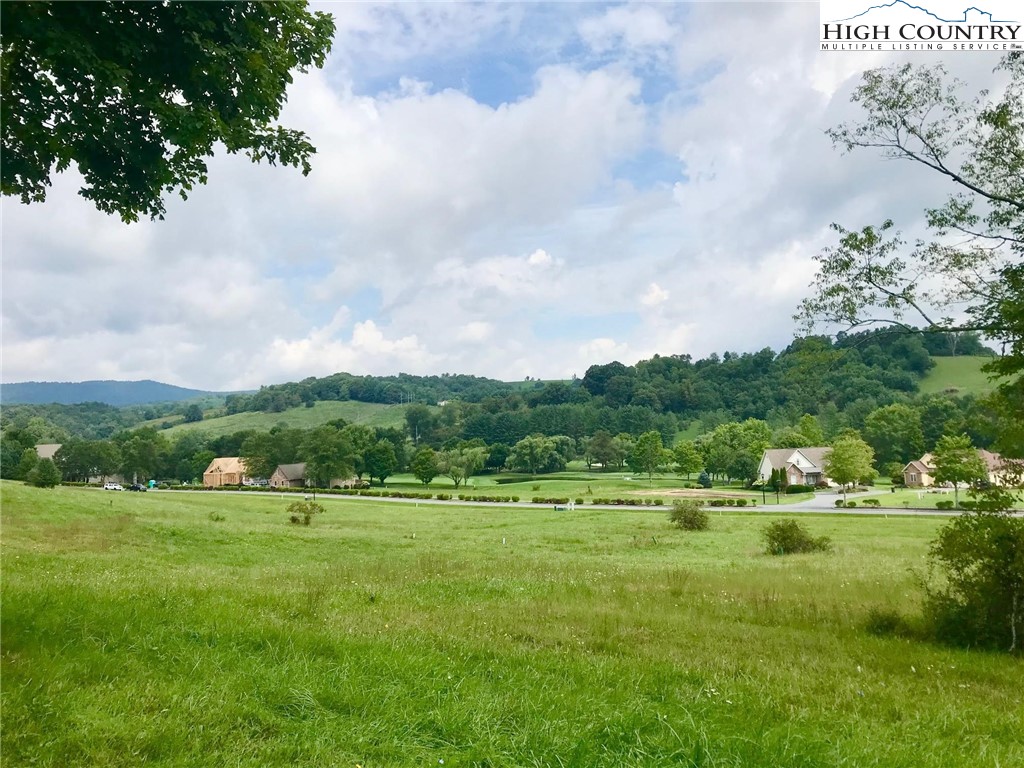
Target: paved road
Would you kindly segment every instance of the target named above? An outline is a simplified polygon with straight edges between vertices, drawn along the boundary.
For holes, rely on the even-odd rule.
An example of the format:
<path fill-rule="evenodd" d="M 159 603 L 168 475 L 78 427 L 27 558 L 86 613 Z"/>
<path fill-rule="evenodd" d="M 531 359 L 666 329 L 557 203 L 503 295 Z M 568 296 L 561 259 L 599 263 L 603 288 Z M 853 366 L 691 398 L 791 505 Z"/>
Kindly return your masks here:
<path fill-rule="evenodd" d="M 835 506 L 836 494 L 818 494 L 812 499 L 780 505 L 762 505 L 752 508 L 737 508 L 733 507 L 709 508 L 709 511 L 775 512 L 875 516 L 933 516 L 946 517 L 958 515 L 959 511 L 941 511 L 933 509 L 871 508 L 840 509 Z M 330 503 L 335 501 L 378 502 L 384 501 L 403 504 L 515 508 L 522 509 L 552 509 L 551 504 L 535 504 L 531 502 L 495 503 L 453 500 L 444 501 L 433 499 L 410 499 L 332 494 L 315 494 L 316 500 Z M 283 499 L 298 499 L 302 494 L 267 491 L 165 491 L 159 493 L 195 493 L 270 496 L 277 496 Z M 598 505 L 584 504 L 576 507 L 577 512 L 589 509 L 615 509 L 627 511 L 642 511 L 667 512 L 669 506 L 623 505 Z M 862 493 L 850 493 L 846 497 L 851 500 L 878 495 L 878 491 Z M 307 495 L 311 498 L 315 495 L 311 493 Z M 884 496 L 878 496 L 884 502 Z"/>

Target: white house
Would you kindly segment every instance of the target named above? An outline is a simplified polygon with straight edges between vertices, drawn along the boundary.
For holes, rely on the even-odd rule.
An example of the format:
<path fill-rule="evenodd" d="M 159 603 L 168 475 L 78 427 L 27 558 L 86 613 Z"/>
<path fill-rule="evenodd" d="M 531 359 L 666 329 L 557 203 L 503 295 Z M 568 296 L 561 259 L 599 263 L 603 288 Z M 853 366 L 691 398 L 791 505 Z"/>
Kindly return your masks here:
<path fill-rule="evenodd" d="M 831 483 L 824 470 L 824 463 L 831 450 L 827 445 L 823 447 L 811 447 L 776 449 L 769 449 L 765 451 L 759 466 L 758 475 L 762 483 L 769 482 L 773 470 L 784 470 L 788 485 L 800 484 L 813 486 L 820 482 Z"/>

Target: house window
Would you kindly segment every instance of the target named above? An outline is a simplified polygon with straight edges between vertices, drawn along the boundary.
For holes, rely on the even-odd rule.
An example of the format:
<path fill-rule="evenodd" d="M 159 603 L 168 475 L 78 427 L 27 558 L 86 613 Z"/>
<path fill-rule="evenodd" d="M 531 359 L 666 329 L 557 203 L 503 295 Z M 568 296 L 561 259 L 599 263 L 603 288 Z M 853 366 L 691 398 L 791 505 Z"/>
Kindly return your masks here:
<path fill-rule="evenodd" d="M 918 482 L 918 475 L 916 474 L 912 473 L 910 474 L 909 475 L 909 482 L 914 483 Z"/>

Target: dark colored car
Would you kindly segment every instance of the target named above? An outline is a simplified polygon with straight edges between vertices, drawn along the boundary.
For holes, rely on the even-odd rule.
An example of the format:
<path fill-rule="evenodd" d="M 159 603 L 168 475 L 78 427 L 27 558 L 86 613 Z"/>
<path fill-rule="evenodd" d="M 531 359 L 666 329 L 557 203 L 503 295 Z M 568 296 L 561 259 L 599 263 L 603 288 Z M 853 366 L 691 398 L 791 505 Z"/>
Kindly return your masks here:
<path fill-rule="evenodd" d="M 135 483 L 129 486 L 127 490 L 131 491 L 142 492 L 146 492 L 147 488 L 143 485 Z"/>

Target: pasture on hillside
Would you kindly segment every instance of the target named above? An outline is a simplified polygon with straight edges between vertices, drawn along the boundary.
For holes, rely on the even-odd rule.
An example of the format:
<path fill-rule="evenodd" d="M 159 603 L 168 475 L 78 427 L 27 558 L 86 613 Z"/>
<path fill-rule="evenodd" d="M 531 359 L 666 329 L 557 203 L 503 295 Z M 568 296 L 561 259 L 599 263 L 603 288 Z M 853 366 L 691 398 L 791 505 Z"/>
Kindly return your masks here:
<path fill-rule="evenodd" d="M 991 361 L 992 357 L 970 356 L 960 356 L 958 357 L 933 357 L 935 367 L 928 371 L 921 381 L 919 389 L 922 394 L 930 394 L 947 392 L 958 395 L 982 395 L 991 392 L 995 387 L 988 374 L 981 370 L 981 366 Z"/>
<path fill-rule="evenodd" d="M 325 512 L 308 527 L 287 523 L 286 501 L 276 496 L 159 492 L 135 494 L 66 487 L 47 490 L 2 483 L 2 750 L 5 765 L 82 766 L 509 766 L 868 766 L 945 768 L 1024 765 L 1023 675 L 1020 658 L 952 649 L 864 631 L 871 608 L 915 613 L 928 545 L 944 519 L 802 516 L 815 534 L 833 537 L 833 553 L 776 557 L 763 554 L 760 532 L 773 513 L 713 513 L 709 532 L 689 533 L 670 527 L 665 510 L 525 509 L 404 505 L 324 497 Z"/>
<path fill-rule="evenodd" d="M 406 407 L 402 405 L 393 405 L 350 401 L 318 401 L 309 408 L 301 406 L 278 412 L 246 412 L 209 418 L 202 421 L 189 423 L 178 422 L 163 433 L 172 437 L 189 430 L 202 431 L 213 438 L 245 430 L 268 431 L 275 426 L 283 424 L 290 428 L 310 429 L 342 417 L 346 422 L 361 424 L 372 427 L 403 427 Z M 157 419 L 140 425 L 159 427 L 166 419 Z"/>

